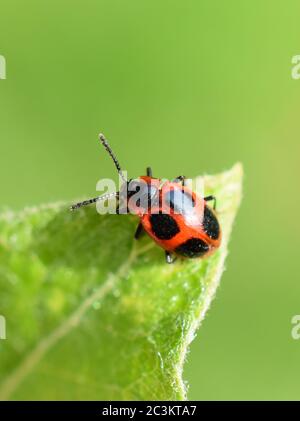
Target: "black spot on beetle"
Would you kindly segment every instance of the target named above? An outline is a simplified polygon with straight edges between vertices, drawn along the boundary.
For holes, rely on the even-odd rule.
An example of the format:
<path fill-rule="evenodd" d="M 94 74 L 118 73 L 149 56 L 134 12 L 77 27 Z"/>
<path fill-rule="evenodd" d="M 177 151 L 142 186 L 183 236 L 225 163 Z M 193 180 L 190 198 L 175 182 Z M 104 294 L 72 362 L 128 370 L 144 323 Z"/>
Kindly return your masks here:
<path fill-rule="evenodd" d="M 180 231 L 179 227 L 177 223 L 172 216 L 171 216 L 167 214 L 152 214 L 150 217 L 150 221 L 152 229 L 153 232 L 158 239 L 164 240 L 168 240 L 174 237 Z"/>
<path fill-rule="evenodd" d="M 204 211 L 203 228 L 205 232 L 211 239 L 215 240 L 219 238 L 220 234 L 220 229 L 218 221 L 216 217 L 209 207 L 205 205 Z"/>
<path fill-rule="evenodd" d="M 198 238 L 190 238 L 190 239 L 183 243 L 175 249 L 176 253 L 190 258 L 203 256 L 205 254 L 209 251 L 209 247 L 207 243 L 202 240 Z"/>

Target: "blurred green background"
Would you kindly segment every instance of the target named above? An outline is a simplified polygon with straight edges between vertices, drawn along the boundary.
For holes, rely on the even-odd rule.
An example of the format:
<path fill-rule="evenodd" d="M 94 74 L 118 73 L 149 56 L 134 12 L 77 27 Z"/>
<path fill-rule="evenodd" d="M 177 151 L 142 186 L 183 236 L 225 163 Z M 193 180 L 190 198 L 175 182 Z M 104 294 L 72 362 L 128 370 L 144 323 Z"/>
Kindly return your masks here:
<path fill-rule="evenodd" d="M 93 195 L 98 178 L 116 176 L 112 164 L 96 141 L 100 130 L 106 134 L 124 167 L 134 176 L 142 174 L 146 165 L 152 164 L 156 176 L 170 177 L 182 174 L 190 176 L 221 171 L 242 160 L 245 170 L 244 199 L 233 234 L 226 271 L 216 298 L 191 349 L 184 375 L 190 386 L 189 397 L 193 399 L 300 399 L 300 342 L 291 338 L 291 316 L 300 313 L 299 250 L 299 160 L 300 154 L 299 125 L 300 81 L 291 78 L 291 56 L 300 54 L 299 1 L 274 2 L 265 0 L 213 2 L 207 0 L 189 1 L 88 0 L 81 2 L 54 0 L 50 2 L 2 0 L 0 19 L 0 53 L 7 59 L 7 80 L 0 80 L 0 172 L 1 204 L 17 209 L 30 205 Z"/>

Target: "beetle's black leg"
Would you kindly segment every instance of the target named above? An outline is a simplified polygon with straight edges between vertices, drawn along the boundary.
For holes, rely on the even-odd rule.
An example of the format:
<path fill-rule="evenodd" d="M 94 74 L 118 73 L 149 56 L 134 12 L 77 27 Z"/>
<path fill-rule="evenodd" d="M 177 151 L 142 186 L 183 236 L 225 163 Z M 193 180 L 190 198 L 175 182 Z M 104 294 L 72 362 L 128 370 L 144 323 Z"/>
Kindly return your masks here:
<path fill-rule="evenodd" d="M 182 175 L 181 175 L 177 177 L 172 181 L 175 183 L 179 183 L 181 182 L 183 187 L 184 185 L 185 187 L 185 181 L 186 177 Z"/>
<path fill-rule="evenodd" d="M 144 232 L 143 225 L 140 223 L 139 223 L 136 230 L 134 237 L 135 239 L 139 239 Z"/>
<path fill-rule="evenodd" d="M 211 195 L 210 196 L 204 197 L 204 199 L 206 202 L 211 201 L 213 201 L 214 202 L 213 207 L 214 210 L 216 210 L 217 200 L 215 196 Z"/>
<path fill-rule="evenodd" d="M 168 251 L 165 251 L 165 253 L 166 263 L 171 264 L 175 262 L 176 258 L 177 257 L 173 257 L 172 253 Z"/>
<path fill-rule="evenodd" d="M 152 177 L 152 171 L 151 167 L 147 167 L 146 170 L 146 172 L 147 176 Z"/>

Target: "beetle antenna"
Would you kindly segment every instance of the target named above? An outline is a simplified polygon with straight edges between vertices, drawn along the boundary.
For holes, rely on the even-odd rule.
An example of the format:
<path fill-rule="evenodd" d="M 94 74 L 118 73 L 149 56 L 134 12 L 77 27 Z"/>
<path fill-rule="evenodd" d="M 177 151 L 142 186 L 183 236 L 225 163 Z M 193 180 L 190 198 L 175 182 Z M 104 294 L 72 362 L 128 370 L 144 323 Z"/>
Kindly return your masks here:
<path fill-rule="evenodd" d="M 124 182 L 126 182 L 126 180 L 123 174 L 119 163 L 116 157 L 106 139 L 104 135 L 100 133 L 99 135 L 99 139 L 106 150 L 109 154 L 113 161 L 118 173 Z"/>
<path fill-rule="evenodd" d="M 110 193 L 100 196 L 80 202 L 75 204 L 70 207 L 70 210 L 73 211 L 82 207 L 85 206 L 95 203 L 101 200 L 105 200 L 109 199 L 113 197 L 117 197 L 119 196 L 119 192 L 113 192 L 115 193 Z"/>

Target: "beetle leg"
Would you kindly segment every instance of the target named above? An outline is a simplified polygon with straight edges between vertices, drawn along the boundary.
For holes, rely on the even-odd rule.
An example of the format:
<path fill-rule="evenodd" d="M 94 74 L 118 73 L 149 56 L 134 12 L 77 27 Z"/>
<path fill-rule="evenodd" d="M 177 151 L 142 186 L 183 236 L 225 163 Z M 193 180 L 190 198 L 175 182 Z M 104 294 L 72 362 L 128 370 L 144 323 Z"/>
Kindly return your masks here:
<path fill-rule="evenodd" d="M 140 223 L 139 223 L 136 230 L 134 237 L 135 239 L 139 239 L 144 232 L 143 225 Z"/>
<path fill-rule="evenodd" d="M 147 176 L 152 177 L 152 171 L 151 167 L 147 167 L 146 170 L 146 172 Z"/>
<path fill-rule="evenodd" d="M 212 195 L 204 197 L 204 199 L 206 202 L 211 201 L 213 201 L 214 202 L 213 207 L 214 210 L 216 210 L 217 200 L 215 196 Z"/>
<path fill-rule="evenodd" d="M 177 257 L 173 257 L 172 253 L 168 251 L 165 251 L 165 253 L 166 263 L 171 264 L 175 262 L 176 258 Z"/>
<path fill-rule="evenodd" d="M 185 187 L 185 181 L 186 177 L 182 175 L 181 175 L 177 177 L 172 181 L 175 183 L 179 183 L 181 182 L 183 187 L 184 185 Z"/>

